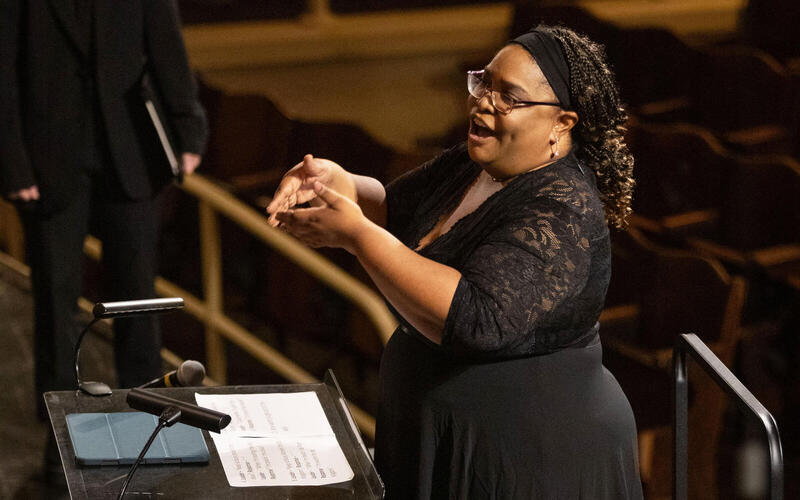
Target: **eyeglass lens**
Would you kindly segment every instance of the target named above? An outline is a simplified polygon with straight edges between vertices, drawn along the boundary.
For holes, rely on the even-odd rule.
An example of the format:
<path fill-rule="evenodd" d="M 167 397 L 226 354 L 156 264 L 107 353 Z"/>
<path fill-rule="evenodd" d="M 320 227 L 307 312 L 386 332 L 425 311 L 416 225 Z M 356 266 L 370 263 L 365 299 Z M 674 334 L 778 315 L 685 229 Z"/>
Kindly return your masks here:
<path fill-rule="evenodd" d="M 499 92 L 492 91 L 484 81 L 484 71 L 468 71 L 468 92 L 476 99 L 481 99 L 488 91 L 491 105 L 502 113 L 507 113 L 514 106 L 510 103 L 506 103 Z"/>

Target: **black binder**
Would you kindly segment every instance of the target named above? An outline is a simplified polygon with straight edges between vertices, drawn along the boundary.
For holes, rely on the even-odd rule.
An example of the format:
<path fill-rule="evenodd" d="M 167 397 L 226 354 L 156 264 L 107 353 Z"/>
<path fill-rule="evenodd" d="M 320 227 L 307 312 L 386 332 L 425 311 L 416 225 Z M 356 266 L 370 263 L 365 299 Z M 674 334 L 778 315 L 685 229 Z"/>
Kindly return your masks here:
<path fill-rule="evenodd" d="M 150 131 L 148 140 L 156 143 L 158 162 L 163 164 L 161 169 L 169 169 L 174 179 L 180 183 L 183 179 L 183 171 L 181 163 L 175 152 L 173 136 L 161 101 L 156 83 L 146 68 L 140 80 L 140 95 L 142 104 L 152 127 Z"/>

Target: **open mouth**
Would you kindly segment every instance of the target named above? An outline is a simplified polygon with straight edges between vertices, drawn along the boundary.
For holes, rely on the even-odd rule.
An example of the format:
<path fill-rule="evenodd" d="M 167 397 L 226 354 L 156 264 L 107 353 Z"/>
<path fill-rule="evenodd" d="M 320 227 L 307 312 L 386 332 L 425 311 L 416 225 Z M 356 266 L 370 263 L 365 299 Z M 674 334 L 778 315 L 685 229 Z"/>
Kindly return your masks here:
<path fill-rule="evenodd" d="M 472 135 L 482 138 L 490 137 L 494 135 L 492 130 L 480 124 L 473 120 L 470 122 L 470 126 L 469 133 Z"/>

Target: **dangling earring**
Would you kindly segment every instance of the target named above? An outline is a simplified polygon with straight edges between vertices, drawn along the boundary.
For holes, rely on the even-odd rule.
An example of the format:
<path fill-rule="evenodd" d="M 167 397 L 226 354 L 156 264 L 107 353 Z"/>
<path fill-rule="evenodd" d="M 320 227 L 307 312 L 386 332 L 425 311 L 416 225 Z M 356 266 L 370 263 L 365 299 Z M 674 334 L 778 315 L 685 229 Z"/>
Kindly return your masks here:
<path fill-rule="evenodd" d="M 552 151 L 552 142 L 551 145 L 551 159 L 556 159 L 558 158 L 560 153 L 559 150 L 559 140 L 557 135 L 554 142 L 555 146 L 555 151 Z"/>

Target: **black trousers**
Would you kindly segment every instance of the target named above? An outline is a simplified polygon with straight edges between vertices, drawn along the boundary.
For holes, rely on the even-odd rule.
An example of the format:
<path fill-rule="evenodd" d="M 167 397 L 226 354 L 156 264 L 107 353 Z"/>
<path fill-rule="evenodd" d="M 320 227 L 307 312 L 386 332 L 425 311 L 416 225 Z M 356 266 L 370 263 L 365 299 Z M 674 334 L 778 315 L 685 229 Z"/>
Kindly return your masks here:
<path fill-rule="evenodd" d="M 44 214 L 29 206 L 20 210 L 26 242 L 26 249 L 31 270 L 35 317 L 35 385 L 40 401 L 42 392 L 75 389 L 74 344 L 83 325 L 76 324 L 77 300 L 81 293 L 83 277 L 82 261 L 84 238 L 89 230 L 103 243 L 104 290 L 100 293 L 101 301 L 134 300 L 155 297 L 154 282 L 157 266 L 158 216 L 158 199 L 126 200 L 109 168 L 99 171 L 87 171 L 81 174 L 80 188 L 67 207 L 57 212 Z M 161 336 L 157 321 L 152 315 L 114 320 L 114 356 L 119 387 L 133 387 L 159 376 L 162 368 L 160 357 Z M 82 377 L 91 377 L 92 368 L 82 363 Z"/>

